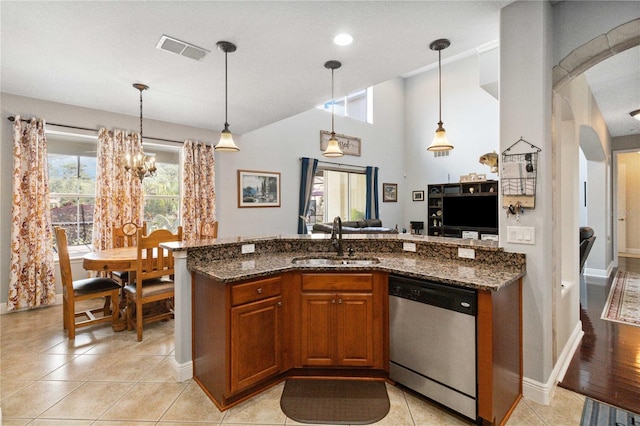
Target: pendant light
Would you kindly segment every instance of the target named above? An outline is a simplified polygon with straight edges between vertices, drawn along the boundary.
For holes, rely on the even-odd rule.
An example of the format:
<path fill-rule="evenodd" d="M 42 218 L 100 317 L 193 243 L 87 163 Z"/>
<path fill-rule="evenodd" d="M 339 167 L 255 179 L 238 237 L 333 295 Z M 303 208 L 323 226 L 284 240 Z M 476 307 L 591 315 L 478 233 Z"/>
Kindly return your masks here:
<path fill-rule="evenodd" d="M 227 118 L 228 103 L 227 98 L 227 54 L 232 53 L 236 51 L 236 45 L 230 42 L 224 41 L 220 41 L 216 44 L 219 50 L 225 52 L 225 118 L 224 129 L 222 130 L 220 139 L 218 143 L 214 148 L 217 151 L 237 152 L 239 149 L 235 144 L 233 140 L 232 134 L 229 129 L 229 124 Z"/>
<path fill-rule="evenodd" d="M 131 157 L 129 153 L 126 153 L 125 158 L 125 163 L 124 167 L 127 172 L 130 172 L 140 179 L 141 183 L 145 177 L 152 177 L 156 175 L 155 156 L 151 155 L 145 155 L 142 145 L 143 141 L 143 106 L 142 91 L 149 89 L 149 86 L 138 83 L 134 83 L 133 87 L 140 91 L 140 145 L 138 153 Z"/>
<path fill-rule="evenodd" d="M 439 79 L 439 120 L 437 129 L 432 143 L 427 149 L 430 151 L 448 151 L 454 148 L 448 141 L 441 117 L 441 51 L 450 46 L 450 41 L 447 39 L 439 39 L 432 42 L 430 45 L 430 50 L 437 50 L 439 55 L 438 61 Z"/>
<path fill-rule="evenodd" d="M 638 109 L 631 112 L 630 113 L 631 116 L 637 120 L 639 120 L 640 122 L 640 109 Z"/>
<path fill-rule="evenodd" d="M 332 121 L 330 138 L 326 149 L 323 153 L 323 156 L 328 157 L 340 157 L 344 155 L 335 136 L 334 127 L 334 111 L 335 107 L 334 88 L 334 70 L 341 68 L 341 62 L 334 60 L 330 60 L 325 63 L 324 67 L 331 70 L 331 78 L 332 100 L 332 108 L 331 115 Z"/>

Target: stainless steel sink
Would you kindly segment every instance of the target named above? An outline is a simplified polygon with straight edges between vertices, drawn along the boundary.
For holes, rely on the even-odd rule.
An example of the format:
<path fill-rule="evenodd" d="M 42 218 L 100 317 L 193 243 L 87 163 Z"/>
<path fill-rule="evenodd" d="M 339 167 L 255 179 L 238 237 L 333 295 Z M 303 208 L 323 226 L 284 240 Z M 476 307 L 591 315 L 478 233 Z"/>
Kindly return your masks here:
<path fill-rule="evenodd" d="M 296 265 L 309 266 L 325 266 L 348 265 L 366 266 L 376 264 L 380 262 L 378 258 L 354 258 L 310 257 L 303 257 L 301 258 L 293 258 L 292 263 Z"/>

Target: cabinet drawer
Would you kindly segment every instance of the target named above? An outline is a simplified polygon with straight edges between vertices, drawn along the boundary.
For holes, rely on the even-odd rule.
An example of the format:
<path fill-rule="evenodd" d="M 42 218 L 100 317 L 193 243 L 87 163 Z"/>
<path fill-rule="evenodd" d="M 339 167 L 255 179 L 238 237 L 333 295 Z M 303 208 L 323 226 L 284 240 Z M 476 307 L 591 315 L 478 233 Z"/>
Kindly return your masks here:
<path fill-rule="evenodd" d="M 302 291 L 328 290 L 345 291 L 361 291 L 366 290 L 371 291 L 373 287 L 373 278 L 372 274 L 362 273 L 364 274 L 302 274 Z"/>
<path fill-rule="evenodd" d="M 234 306 L 259 300 L 275 296 L 281 294 L 281 277 L 276 277 L 257 281 L 255 281 L 248 283 L 234 285 L 231 289 L 231 304 Z"/>

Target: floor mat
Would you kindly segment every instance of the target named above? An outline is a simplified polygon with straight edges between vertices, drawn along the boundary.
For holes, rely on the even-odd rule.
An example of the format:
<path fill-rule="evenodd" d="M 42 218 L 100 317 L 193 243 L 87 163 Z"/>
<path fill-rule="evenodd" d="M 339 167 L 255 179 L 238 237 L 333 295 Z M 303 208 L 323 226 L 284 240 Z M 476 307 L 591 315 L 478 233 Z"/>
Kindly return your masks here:
<path fill-rule="evenodd" d="M 601 317 L 602 319 L 631 325 L 640 326 L 640 311 L 637 306 L 640 306 L 640 274 L 632 272 L 618 271 L 612 284 L 610 292 Z"/>
<path fill-rule="evenodd" d="M 381 381 L 363 380 L 309 379 L 288 379 L 285 384 L 280 403 L 283 411 L 289 418 L 304 423 L 335 424 L 368 424 L 373 423 L 385 417 L 389 411 L 390 405 L 385 383 Z"/>
<path fill-rule="evenodd" d="M 587 396 L 584 406 L 580 426 L 630 426 L 640 424 L 640 416 L 624 410 L 592 399 Z"/>

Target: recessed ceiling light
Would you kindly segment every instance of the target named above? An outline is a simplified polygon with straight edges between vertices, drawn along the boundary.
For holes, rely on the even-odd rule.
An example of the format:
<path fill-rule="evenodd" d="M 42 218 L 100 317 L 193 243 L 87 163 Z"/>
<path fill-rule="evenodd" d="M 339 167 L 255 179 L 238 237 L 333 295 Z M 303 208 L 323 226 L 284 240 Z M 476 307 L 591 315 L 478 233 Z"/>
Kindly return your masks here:
<path fill-rule="evenodd" d="M 353 42 L 353 38 L 350 34 L 344 33 L 336 35 L 333 40 L 335 44 L 341 46 L 345 46 L 349 45 Z"/>

